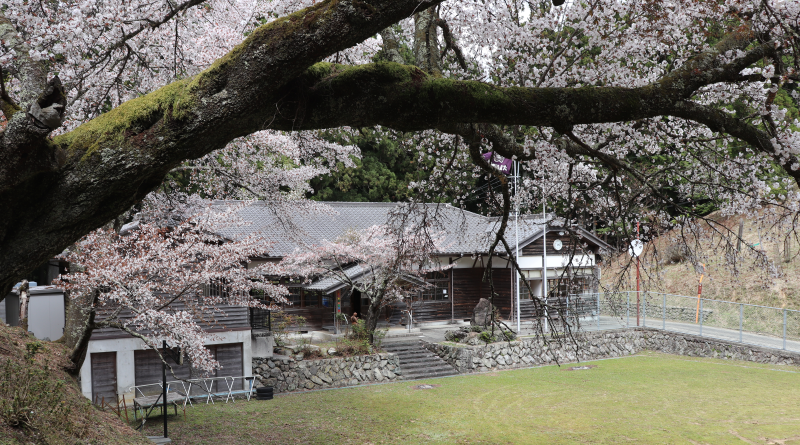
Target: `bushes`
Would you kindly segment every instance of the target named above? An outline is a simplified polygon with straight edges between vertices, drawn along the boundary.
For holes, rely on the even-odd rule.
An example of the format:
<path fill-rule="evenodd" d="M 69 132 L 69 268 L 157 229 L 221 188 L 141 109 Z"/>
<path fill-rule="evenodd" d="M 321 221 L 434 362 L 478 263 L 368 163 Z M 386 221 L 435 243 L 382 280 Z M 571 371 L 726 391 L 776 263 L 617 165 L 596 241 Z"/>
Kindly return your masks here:
<path fill-rule="evenodd" d="M 386 330 L 377 330 L 371 333 L 367 328 L 364 319 L 359 319 L 351 324 L 346 335 L 336 341 L 336 347 L 337 355 L 347 356 L 371 354 L 376 349 L 380 349 L 382 341 L 386 334 Z M 374 344 L 370 344 L 370 334 L 372 334 Z"/>
<path fill-rule="evenodd" d="M 284 312 L 279 312 L 280 315 L 276 315 L 272 328 L 275 342 L 277 346 L 285 346 L 289 333 L 290 335 L 289 327 L 296 327 L 301 328 L 306 325 L 306 319 L 303 317 L 298 315 L 288 314 Z"/>

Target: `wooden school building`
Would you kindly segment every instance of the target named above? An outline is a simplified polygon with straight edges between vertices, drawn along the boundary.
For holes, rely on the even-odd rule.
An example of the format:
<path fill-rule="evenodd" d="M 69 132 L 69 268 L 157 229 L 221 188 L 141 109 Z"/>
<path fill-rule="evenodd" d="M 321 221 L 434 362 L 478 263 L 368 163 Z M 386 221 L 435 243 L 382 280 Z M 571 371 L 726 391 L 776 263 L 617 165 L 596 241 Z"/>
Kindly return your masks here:
<path fill-rule="evenodd" d="M 498 218 L 484 216 L 444 204 L 428 204 L 423 211 L 437 218 L 446 231 L 440 250 L 435 255 L 441 265 L 453 265 L 449 270 L 428 274 L 426 280 L 430 285 L 410 296 L 414 323 L 449 322 L 469 319 L 480 298 L 489 298 L 491 291 L 489 283 L 484 280 L 490 247 L 500 223 Z M 602 252 L 610 247 L 589 231 L 579 227 L 565 228 L 554 215 L 548 214 L 546 223 L 542 215 L 519 218 L 518 229 L 513 220 L 509 222 L 506 238 L 513 248 L 516 244 L 515 234 L 519 232 L 519 253 L 517 260 L 534 296 L 541 296 L 543 289 L 543 258 L 546 249 L 546 258 L 549 301 L 576 294 L 595 292 L 599 278 Z M 285 313 L 303 316 L 306 320 L 305 331 L 333 327 L 337 304 L 346 316 L 365 311 L 368 301 L 343 283 L 330 278 L 304 285 L 283 277 L 280 281 L 290 287 L 290 303 L 283 307 Z M 292 221 L 304 242 L 312 244 L 335 239 L 351 230 L 362 230 L 372 226 L 385 224 L 399 204 L 334 202 L 328 203 L 336 214 L 303 215 Z M 253 224 L 233 229 L 226 236 L 234 237 L 257 231 L 270 239 L 271 244 L 263 257 L 253 261 L 253 265 L 268 261 L 277 261 L 296 250 L 298 232 L 291 236 L 283 232 L 272 211 L 262 203 L 255 203 L 240 210 L 241 218 Z M 509 319 L 515 314 L 516 286 L 520 286 L 520 306 L 523 319 L 535 316 L 528 286 L 516 279 L 505 252 L 498 248 L 492 260 L 492 280 L 496 294 L 495 303 L 504 318 Z M 406 303 L 397 303 L 384 309 L 382 324 L 396 325 L 405 324 Z M 268 314 L 254 310 L 251 319 L 266 321 Z M 356 277 L 360 269 L 355 266 L 351 272 Z M 214 205 L 225 206 L 228 202 L 220 201 Z"/>

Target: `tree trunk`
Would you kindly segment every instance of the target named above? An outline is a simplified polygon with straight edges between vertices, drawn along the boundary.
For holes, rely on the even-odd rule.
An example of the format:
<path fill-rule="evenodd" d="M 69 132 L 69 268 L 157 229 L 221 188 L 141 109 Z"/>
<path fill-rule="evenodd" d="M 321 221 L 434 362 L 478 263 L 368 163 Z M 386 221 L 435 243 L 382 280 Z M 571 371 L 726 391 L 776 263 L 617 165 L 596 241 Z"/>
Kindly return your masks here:
<path fill-rule="evenodd" d="M 86 357 L 88 349 L 88 344 L 95 326 L 96 305 L 99 298 L 99 291 L 95 291 L 69 299 L 69 304 L 66 309 L 66 317 L 64 334 L 61 340 L 72 351 L 69 357 L 73 364 L 73 368 L 68 371 L 76 374 L 79 372 Z"/>
<path fill-rule="evenodd" d="M 24 332 L 28 333 L 28 318 L 29 296 L 29 284 L 28 280 L 23 280 L 21 285 L 19 289 L 19 294 L 20 310 L 19 314 L 20 326 Z"/>
<path fill-rule="evenodd" d="M 414 15 L 415 26 L 414 55 L 417 66 L 423 70 L 435 75 L 441 75 L 441 69 L 439 61 L 440 55 L 440 50 L 438 40 L 435 6 Z"/>
<path fill-rule="evenodd" d="M 377 328 L 377 324 L 379 319 L 380 309 L 381 307 L 379 298 L 370 298 L 370 304 L 367 310 L 365 317 L 365 326 L 369 333 L 369 341 L 371 345 L 374 345 L 374 333 Z"/>

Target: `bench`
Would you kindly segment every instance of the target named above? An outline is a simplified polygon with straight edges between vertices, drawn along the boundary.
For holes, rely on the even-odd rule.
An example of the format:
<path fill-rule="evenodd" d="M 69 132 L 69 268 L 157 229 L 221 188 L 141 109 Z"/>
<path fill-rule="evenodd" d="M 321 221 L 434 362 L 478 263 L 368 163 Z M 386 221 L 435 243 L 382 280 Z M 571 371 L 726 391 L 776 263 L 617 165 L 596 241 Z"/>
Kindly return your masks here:
<path fill-rule="evenodd" d="M 250 400 L 254 389 L 254 377 L 250 376 L 224 376 L 222 377 L 210 377 L 206 378 L 190 379 L 179 381 L 182 386 L 183 392 L 186 396 L 184 402 L 184 409 L 187 404 L 193 406 L 192 399 L 205 399 L 206 405 L 210 402 L 214 405 L 214 397 L 225 398 L 225 404 L 230 400 L 235 403 L 235 395 L 245 395 L 248 401 Z M 234 389 L 237 380 L 242 381 L 245 389 L 240 390 Z M 211 391 L 215 382 L 219 386 L 224 385 L 223 391 Z M 199 387 L 200 394 L 192 395 L 192 388 Z"/>
<path fill-rule="evenodd" d="M 134 419 L 138 420 L 137 414 L 141 414 L 142 420 L 142 424 L 136 429 L 141 429 L 152 411 L 158 406 L 163 410 L 165 409 L 163 401 L 163 387 L 161 383 L 150 384 L 134 386 L 129 389 L 134 391 L 134 397 L 133 401 L 134 409 Z M 178 391 L 172 390 L 170 387 L 173 382 L 167 382 L 167 395 L 166 404 L 174 407 L 176 416 L 178 406 L 182 401 L 185 416 L 185 405 L 186 395 Z M 147 395 L 145 392 L 147 388 L 159 389 L 158 394 Z"/>

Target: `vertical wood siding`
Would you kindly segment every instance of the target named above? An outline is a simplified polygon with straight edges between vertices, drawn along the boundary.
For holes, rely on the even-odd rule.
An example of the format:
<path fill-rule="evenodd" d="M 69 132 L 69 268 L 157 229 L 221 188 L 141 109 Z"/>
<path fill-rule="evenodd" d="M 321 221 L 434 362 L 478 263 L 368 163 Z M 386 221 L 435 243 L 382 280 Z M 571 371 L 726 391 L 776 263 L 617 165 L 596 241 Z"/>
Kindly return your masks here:
<path fill-rule="evenodd" d="M 91 365 L 92 393 L 92 401 L 99 404 L 104 398 L 106 402 L 114 404 L 117 400 L 117 393 L 116 352 L 107 352 L 103 353 L 92 353 L 90 357 Z"/>

